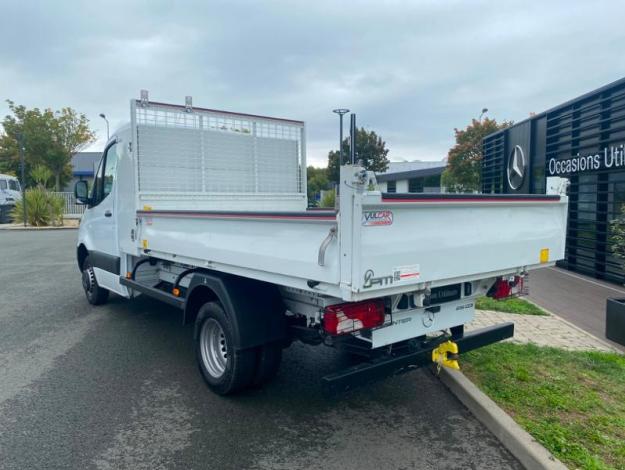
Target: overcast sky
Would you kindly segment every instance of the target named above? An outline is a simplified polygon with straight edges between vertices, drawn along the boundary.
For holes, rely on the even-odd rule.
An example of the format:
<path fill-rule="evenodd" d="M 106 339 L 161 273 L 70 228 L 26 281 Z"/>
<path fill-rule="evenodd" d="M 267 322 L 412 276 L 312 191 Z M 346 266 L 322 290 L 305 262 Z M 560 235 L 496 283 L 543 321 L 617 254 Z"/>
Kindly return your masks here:
<path fill-rule="evenodd" d="M 0 97 L 31 107 L 71 107 L 86 114 L 100 139 L 90 150 L 101 150 L 107 133 L 98 113 L 105 112 L 114 128 L 129 119 L 129 100 L 145 88 L 153 100 L 183 103 L 185 95 L 192 95 L 197 106 L 299 119 L 307 122 L 308 162 L 325 167 L 327 153 L 338 142 L 338 120 L 330 110 L 345 106 L 358 114 L 358 124 L 377 131 L 386 141 L 392 160 L 441 160 L 453 142 L 453 127 L 463 127 L 486 106 L 492 118 L 518 120 L 625 76 L 625 1 L 506 2 L 384 1 L 236 2 L 193 1 L 95 2 L 0 0 Z M 3 100 L 0 109 L 1 117 L 9 112 Z"/>

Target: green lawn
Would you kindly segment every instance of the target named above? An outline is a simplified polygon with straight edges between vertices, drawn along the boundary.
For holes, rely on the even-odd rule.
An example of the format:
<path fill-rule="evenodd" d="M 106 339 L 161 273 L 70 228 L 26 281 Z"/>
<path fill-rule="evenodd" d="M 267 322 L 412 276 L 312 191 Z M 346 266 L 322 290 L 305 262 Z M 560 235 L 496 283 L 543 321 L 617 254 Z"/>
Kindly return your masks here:
<path fill-rule="evenodd" d="M 613 353 L 591 352 L 572 352 L 559 349 L 506 343 L 499 343 L 462 355 L 461 362 L 462 371 L 481 389 L 505 410 L 536 439 L 570 468 L 597 469 L 625 469 L 625 356 Z"/>
<path fill-rule="evenodd" d="M 502 300 L 495 300 L 489 297 L 477 297 L 475 309 L 485 310 L 489 310 L 528 315 L 535 315 L 542 316 L 549 314 L 534 304 L 520 298 L 515 297 Z"/>

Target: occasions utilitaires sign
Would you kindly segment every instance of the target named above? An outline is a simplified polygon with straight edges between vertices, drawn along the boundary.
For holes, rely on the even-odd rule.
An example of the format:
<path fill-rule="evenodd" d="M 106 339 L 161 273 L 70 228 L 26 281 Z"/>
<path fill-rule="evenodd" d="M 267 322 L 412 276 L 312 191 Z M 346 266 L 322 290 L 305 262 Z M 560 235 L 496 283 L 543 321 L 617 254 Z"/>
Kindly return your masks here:
<path fill-rule="evenodd" d="M 547 170 L 549 176 L 556 176 L 569 175 L 577 173 L 604 169 L 619 168 L 625 168 L 625 143 L 618 145 L 606 147 L 602 151 L 586 155 L 577 154 L 576 156 L 564 159 L 551 158 L 548 162 Z"/>

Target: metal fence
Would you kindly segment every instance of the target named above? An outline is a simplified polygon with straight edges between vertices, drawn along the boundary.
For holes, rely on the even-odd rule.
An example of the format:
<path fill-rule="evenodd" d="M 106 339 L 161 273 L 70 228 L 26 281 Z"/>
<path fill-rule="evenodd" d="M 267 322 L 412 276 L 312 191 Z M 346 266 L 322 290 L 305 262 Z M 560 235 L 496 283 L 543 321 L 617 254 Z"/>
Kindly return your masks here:
<path fill-rule="evenodd" d="M 78 204 L 75 198 L 74 193 L 70 192 L 54 192 L 54 194 L 63 198 L 64 202 L 64 216 L 70 218 L 74 217 L 79 218 L 85 212 L 86 206 L 82 204 Z"/>

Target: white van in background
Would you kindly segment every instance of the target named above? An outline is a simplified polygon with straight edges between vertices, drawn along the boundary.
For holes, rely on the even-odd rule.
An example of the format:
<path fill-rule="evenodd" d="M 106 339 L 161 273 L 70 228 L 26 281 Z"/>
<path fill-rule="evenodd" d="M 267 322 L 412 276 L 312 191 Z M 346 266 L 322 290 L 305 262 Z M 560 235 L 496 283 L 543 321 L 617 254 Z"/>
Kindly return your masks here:
<path fill-rule="evenodd" d="M 10 222 L 10 215 L 17 201 L 21 200 L 21 189 L 19 181 L 16 177 L 4 174 L 0 174 L 0 223 L 6 223 Z"/>

